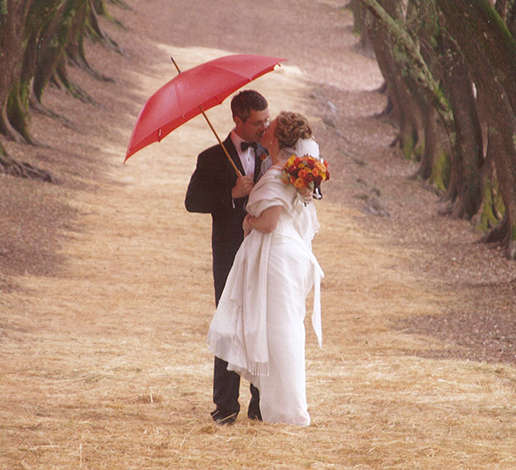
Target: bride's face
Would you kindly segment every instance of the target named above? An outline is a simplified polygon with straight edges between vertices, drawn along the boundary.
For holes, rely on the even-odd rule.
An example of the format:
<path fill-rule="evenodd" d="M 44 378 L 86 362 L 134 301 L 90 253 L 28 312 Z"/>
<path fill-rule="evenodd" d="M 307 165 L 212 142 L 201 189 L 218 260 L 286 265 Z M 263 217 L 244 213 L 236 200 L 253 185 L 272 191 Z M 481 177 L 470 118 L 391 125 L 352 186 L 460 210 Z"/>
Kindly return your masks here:
<path fill-rule="evenodd" d="M 275 136 L 275 132 L 277 125 L 277 119 L 274 119 L 265 131 L 259 143 L 266 148 L 269 152 L 273 160 L 277 154 L 279 150 L 278 140 Z"/>

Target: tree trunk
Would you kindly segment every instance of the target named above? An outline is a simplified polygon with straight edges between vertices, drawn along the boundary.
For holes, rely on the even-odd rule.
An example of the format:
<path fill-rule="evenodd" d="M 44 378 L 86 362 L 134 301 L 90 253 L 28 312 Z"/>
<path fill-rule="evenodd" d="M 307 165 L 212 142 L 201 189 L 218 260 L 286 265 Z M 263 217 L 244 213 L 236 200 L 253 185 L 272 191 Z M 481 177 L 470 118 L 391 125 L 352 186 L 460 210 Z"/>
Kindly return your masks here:
<path fill-rule="evenodd" d="M 44 18 L 44 22 L 41 26 L 41 31 L 36 37 L 38 44 L 38 54 L 36 68 L 34 72 L 33 89 L 35 98 L 40 102 L 45 88 L 50 82 L 55 72 L 60 56 L 63 52 L 62 40 L 59 39 L 62 34 L 62 24 L 64 21 L 64 16 L 68 6 L 66 2 L 55 2 L 46 12 Z M 33 15 L 38 15 L 38 10 L 34 9 Z M 39 3 L 46 0 L 38 0 Z M 37 8 L 41 8 L 40 3 Z"/>
<path fill-rule="evenodd" d="M 496 170 L 494 161 L 496 152 L 498 151 L 498 143 L 495 135 L 488 128 L 487 133 L 487 145 L 486 158 L 481 173 L 483 192 L 483 196 L 480 221 L 480 229 L 486 234 L 482 240 L 486 242 L 492 242 L 496 241 L 501 242 L 503 238 L 503 230 L 500 230 L 504 223 L 500 224 L 505 215 L 505 208 L 498 181 L 496 174 Z"/>
<path fill-rule="evenodd" d="M 0 101 L 0 132 L 9 138 L 21 141 L 23 140 L 19 133 L 17 133 L 9 121 L 8 109 L 7 107 L 9 98 L 14 89 L 20 82 L 20 78 L 23 61 L 23 48 L 19 48 L 23 41 L 25 30 L 25 25 L 28 13 L 33 0 L 7 0 L 7 10 L 8 14 L 2 16 L 0 23 L 0 49 L 3 53 L 0 56 Z"/>
<path fill-rule="evenodd" d="M 505 22 L 509 5 L 509 1 L 507 0 L 496 0 L 495 3 L 495 9 L 497 12 L 504 20 Z"/>
<path fill-rule="evenodd" d="M 487 0 L 457 0 L 453 2 L 446 0 L 437 0 L 437 4 L 445 16 L 449 31 L 453 34 L 470 68 L 473 79 L 486 100 L 487 110 L 491 136 L 489 143 L 496 142 L 497 150 L 495 157 L 496 174 L 499 180 L 506 212 L 506 220 L 504 239 L 507 256 L 512 259 L 516 258 L 516 151 L 513 135 L 515 129 L 516 89 L 516 49 L 514 40 L 501 19 L 496 13 Z"/>
<path fill-rule="evenodd" d="M 20 80 L 13 86 L 7 105 L 7 114 L 9 122 L 10 122 L 19 135 L 21 135 L 26 143 L 33 144 L 34 142 L 29 130 L 30 120 L 30 116 L 28 108 L 28 88 L 27 84 Z"/>
<path fill-rule="evenodd" d="M 112 78 L 106 76 L 93 69 L 87 60 L 84 47 L 84 39 L 88 29 L 87 27 L 90 10 L 89 12 L 90 5 L 88 2 L 82 1 L 75 16 L 73 24 L 71 28 L 70 38 L 66 46 L 66 55 L 69 62 L 85 71 L 97 79 L 104 81 L 115 82 Z"/>
<path fill-rule="evenodd" d="M 30 114 L 30 107 L 45 111 L 41 103 L 43 92 L 48 83 L 52 81 L 59 85 L 65 85 L 68 90 L 83 100 L 91 102 L 91 98 L 67 79 L 66 67 L 67 51 L 75 51 L 85 62 L 82 39 L 86 35 L 100 37 L 103 41 L 119 51 L 118 46 L 103 34 L 98 24 L 96 13 L 108 16 L 103 0 L 13 0 L 0 0 L 0 75 L 0 133 L 20 142 L 33 142 L 29 132 Z M 27 163 L 13 161 L 2 146 L 1 153 L 0 171 L 18 176 L 35 177 L 50 182 L 51 176 Z M 100 74 L 96 74 L 97 78 L 107 79 Z"/>
<path fill-rule="evenodd" d="M 506 24 L 514 39 L 515 36 L 516 38 L 516 2 L 513 2 L 512 6 L 509 10 L 507 14 Z"/>
<path fill-rule="evenodd" d="M 423 126 L 421 112 L 411 93 L 402 77 L 403 69 L 397 64 L 393 55 L 393 46 L 391 40 L 391 35 L 384 21 L 374 14 L 370 31 L 370 36 L 381 72 L 387 84 L 388 99 L 392 102 L 395 114 L 398 119 L 399 133 L 396 140 L 405 158 L 409 159 L 414 158 L 416 146 Z M 385 6 L 385 10 L 400 19 L 401 13 L 395 0 L 383 0 L 382 5 Z"/>
<path fill-rule="evenodd" d="M 91 38 L 95 40 L 95 39 L 100 41 L 117 52 L 121 54 L 122 52 L 120 48 L 116 42 L 108 35 L 102 31 L 98 22 L 98 15 L 102 15 L 106 16 L 106 9 L 103 0 L 83 0 L 89 2 L 90 7 L 89 10 L 89 17 L 87 22 L 89 27 L 89 33 Z"/>
<path fill-rule="evenodd" d="M 47 182 L 53 182 L 53 179 L 50 173 L 34 166 L 26 162 L 20 162 L 7 155 L 0 152 L 0 172 L 12 176 L 35 179 Z"/>
<path fill-rule="evenodd" d="M 438 191 L 443 192 L 449 187 L 450 175 L 450 160 L 454 160 L 450 150 L 450 145 L 442 122 L 429 94 L 425 90 L 414 78 L 412 74 L 405 74 L 404 78 L 412 93 L 419 105 L 424 124 L 424 136 L 421 160 L 421 165 L 416 175 L 424 179 L 430 179 L 433 185 Z M 442 68 L 440 63 L 437 37 L 440 29 L 437 11 L 433 1 L 408 0 L 407 9 L 407 30 L 420 49 L 422 57 L 435 80 L 439 81 L 442 74 Z"/>
<path fill-rule="evenodd" d="M 125 1 L 121 0 L 109 0 L 109 2 L 115 5 L 117 5 L 125 9 L 130 10 L 131 10 L 131 8 Z"/>
<path fill-rule="evenodd" d="M 449 105 L 442 92 L 439 84 L 432 74 L 421 54 L 418 46 L 414 41 L 406 29 L 401 25 L 404 23 L 392 17 L 382 6 L 383 3 L 376 0 L 360 0 L 369 7 L 371 11 L 385 27 L 392 38 L 392 42 L 396 44 L 396 67 L 402 75 L 406 75 L 410 78 L 411 82 L 416 84 L 423 101 L 436 109 L 439 115 L 449 139 L 453 144 L 454 134 L 454 128 L 453 117 Z M 395 3 L 399 6 L 399 2 Z"/>
<path fill-rule="evenodd" d="M 71 81 L 69 80 L 66 67 L 66 62 L 64 56 L 59 58 L 59 60 L 56 66 L 55 73 L 53 79 L 58 83 L 59 87 L 63 87 L 74 97 L 85 103 L 94 104 L 96 103 L 91 96 L 80 87 Z"/>
<path fill-rule="evenodd" d="M 399 68 L 406 74 L 410 74 L 413 80 L 420 85 L 424 93 L 428 94 L 428 101 L 431 102 L 440 114 L 447 129 L 453 129 L 453 126 L 449 126 L 452 116 L 448 105 L 442 94 L 438 82 L 434 79 L 417 46 L 409 35 L 407 30 L 403 28 L 399 21 L 395 20 L 382 6 L 378 0 L 360 0 L 365 4 L 369 6 L 370 10 L 385 26 L 395 42 L 399 50 L 404 52 L 398 59 Z"/>
<path fill-rule="evenodd" d="M 480 206 L 482 198 L 480 171 L 483 161 L 483 150 L 482 133 L 473 91 L 473 85 L 466 65 L 460 52 L 444 30 L 440 37 L 443 42 L 443 77 L 444 87 L 450 102 L 454 118 L 456 133 L 454 156 L 452 167 L 452 180 L 457 183 L 450 185 L 448 197 L 455 206 L 449 210 L 455 217 L 470 219 L 476 214 Z"/>
<path fill-rule="evenodd" d="M 443 194 L 449 186 L 450 178 L 450 153 L 444 144 L 446 140 L 446 135 L 442 128 L 441 121 L 436 110 L 431 106 L 427 105 L 424 111 L 424 147 L 421 159 L 420 167 L 414 176 L 425 180 L 429 180 L 436 190 Z"/>
<path fill-rule="evenodd" d="M 351 11 L 353 15 L 353 32 L 359 35 L 360 39 L 359 44 L 360 49 L 367 55 L 370 55 L 375 52 L 369 37 L 368 30 L 367 17 L 368 13 L 366 9 L 362 3 L 358 0 L 351 0 L 348 6 Z"/>

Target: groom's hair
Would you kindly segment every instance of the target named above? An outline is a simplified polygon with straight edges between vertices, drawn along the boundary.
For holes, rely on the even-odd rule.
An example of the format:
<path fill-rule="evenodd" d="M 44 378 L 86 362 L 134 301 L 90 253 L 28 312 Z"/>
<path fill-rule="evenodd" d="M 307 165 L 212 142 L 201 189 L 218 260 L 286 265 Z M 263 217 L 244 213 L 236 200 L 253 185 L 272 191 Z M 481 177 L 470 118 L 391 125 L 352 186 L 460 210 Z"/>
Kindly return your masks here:
<path fill-rule="evenodd" d="M 238 116 L 242 121 L 246 121 L 252 110 L 260 111 L 264 110 L 269 106 L 267 101 L 259 92 L 252 90 L 243 90 L 233 97 L 231 101 L 231 108 L 233 116 Z"/>

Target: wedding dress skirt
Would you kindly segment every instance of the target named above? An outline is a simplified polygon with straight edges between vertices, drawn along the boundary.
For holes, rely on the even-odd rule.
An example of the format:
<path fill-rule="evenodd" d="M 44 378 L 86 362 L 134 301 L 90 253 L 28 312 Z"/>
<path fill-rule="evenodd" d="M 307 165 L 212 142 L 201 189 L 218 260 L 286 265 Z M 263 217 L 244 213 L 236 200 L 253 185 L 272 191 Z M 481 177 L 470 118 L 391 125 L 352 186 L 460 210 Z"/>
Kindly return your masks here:
<path fill-rule="evenodd" d="M 275 231 L 267 234 L 253 231 L 245 238 L 236 256 L 208 333 L 208 346 L 214 354 L 228 362 L 228 369 L 234 370 L 255 385 L 260 390 L 260 411 L 265 422 L 308 425 L 311 419 L 307 408 L 305 366 L 305 300 L 310 291 L 314 289 L 312 324 L 321 345 L 320 295 L 320 283 L 323 273 L 311 250 L 311 240 L 318 229 L 318 225 L 313 204 L 303 205 L 292 186 L 287 186 L 279 180 L 277 170 L 270 169 L 255 187 L 249 199 L 248 211 L 257 215 L 272 205 L 281 205 L 283 209 Z"/>

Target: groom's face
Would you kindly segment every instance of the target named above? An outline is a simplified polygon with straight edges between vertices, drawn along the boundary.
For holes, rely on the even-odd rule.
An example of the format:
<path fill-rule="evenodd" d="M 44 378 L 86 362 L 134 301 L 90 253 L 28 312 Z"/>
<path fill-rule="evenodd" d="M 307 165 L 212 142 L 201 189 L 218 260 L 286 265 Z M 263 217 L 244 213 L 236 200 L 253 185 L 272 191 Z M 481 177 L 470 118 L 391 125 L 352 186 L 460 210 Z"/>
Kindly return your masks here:
<path fill-rule="evenodd" d="M 270 118 L 268 107 L 264 110 L 251 110 L 249 117 L 244 121 L 237 117 L 235 117 L 236 131 L 239 136 L 246 141 L 251 142 L 259 142 L 263 135 L 269 124 L 269 116 Z"/>

